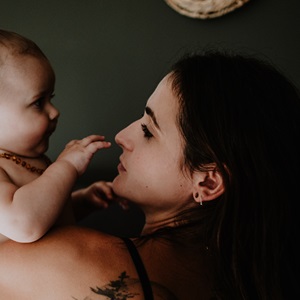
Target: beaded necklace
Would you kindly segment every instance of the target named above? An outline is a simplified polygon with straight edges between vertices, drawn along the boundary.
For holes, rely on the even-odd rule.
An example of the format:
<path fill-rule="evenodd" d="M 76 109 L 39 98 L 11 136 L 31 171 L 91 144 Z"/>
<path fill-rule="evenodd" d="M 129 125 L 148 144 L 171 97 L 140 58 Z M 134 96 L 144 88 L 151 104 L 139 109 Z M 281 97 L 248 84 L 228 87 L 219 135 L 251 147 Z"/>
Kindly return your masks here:
<path fill-rule="evenodd" d="M 41 175 L 45 170 L 46 169 L 37 168 L 34 166 L 32 166 L 24 160 L 14 154 L 3 152 L 5 153 L 0 153 L 0 158 L 5 158 L 14 162 L 18 165 L 19 165 L 31 172 L 35 172 Z M 46 156 L 42 156 L 45 161 L 48 167 L 51 163 L 50 159 Z"/>

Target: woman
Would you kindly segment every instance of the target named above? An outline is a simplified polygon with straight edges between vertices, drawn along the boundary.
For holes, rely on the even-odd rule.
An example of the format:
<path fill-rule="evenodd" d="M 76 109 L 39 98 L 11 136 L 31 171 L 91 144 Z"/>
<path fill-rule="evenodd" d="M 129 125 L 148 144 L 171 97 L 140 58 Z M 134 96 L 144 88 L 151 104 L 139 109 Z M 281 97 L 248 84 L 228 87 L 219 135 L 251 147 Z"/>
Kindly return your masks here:
<path fill-rule="evenodd" d="M 116 141 L 123 149 L 118 168 L 119 174 L 114 180 L 112 186 L 114 193 L 139 205 L 145 213 L 145 225 L 139 238 L 132 239 L 138 252 L 132 255 L 134 260 L 139 254 L 142 261 L 134 264 L 129 254 L 130 242 L 125 239 L 126 248 L 121 239 L 88 229 L 72 227 L 55 230 L 37 242 L 27 245 L 18 244 L 10 241 L 0 247 L 0 299 L 152 299 L 152 291 L 155 299 L 296 299 L 299 273 L 295 265 L 299 264 L 296 231 L 299 227 L 298 212 L 295 208 L 299 198 L 296 189 L 299 179 L 299 160 L 300 102 L 297 90 L 288 80 L 269 64 L 250 57 L 213 51 L 208 53 L 190 55 L 178 61 L 160 83 L 147 102 L 144 116 L 117 134 Z M 104 193 L 111 186 L 103 184 Z"/>

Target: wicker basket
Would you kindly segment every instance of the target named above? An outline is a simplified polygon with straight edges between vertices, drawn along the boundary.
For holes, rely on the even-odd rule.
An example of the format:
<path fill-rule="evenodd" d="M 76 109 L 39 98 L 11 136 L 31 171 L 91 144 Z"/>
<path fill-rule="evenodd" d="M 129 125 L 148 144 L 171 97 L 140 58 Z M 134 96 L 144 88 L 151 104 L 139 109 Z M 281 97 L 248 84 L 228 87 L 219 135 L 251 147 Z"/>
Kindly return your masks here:
<path fill-rule="evenodd" d="M 165 0 L 166 3 L 172 8 L 179 13 L 186 16 L 194 18 L 206 19 L 218 17 L 228 13 L 240 7 L 250 0 Z"/>

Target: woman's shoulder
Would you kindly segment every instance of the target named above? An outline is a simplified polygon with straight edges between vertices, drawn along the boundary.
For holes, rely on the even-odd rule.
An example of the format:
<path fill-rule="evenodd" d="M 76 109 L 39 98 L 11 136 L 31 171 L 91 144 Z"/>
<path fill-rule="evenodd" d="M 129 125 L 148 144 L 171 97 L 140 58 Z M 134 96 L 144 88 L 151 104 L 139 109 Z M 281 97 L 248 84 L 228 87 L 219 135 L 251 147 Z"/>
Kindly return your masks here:
<path fill-rule="evenodd" d="M 66 226 L 54 228 L 44 237 L 45 241 L 52 243 L 53 241 L 61 243 L 68 245 L 69 244 L 74 246 L 79 245 L 86 243 L 86 246 L 94 247 L 99 246 L 97 247 L 106 246 L 112 244 L 123 244 L 122 239 L 116 236 L 111 235 L 98 230 L 86 227 L 75 225 L 77 226 Z"/>
<path fill-rule="evenodd" d="M 83 270 L 87 265 L 91 271 L 90 261 L 95 262 L 91 269 L 95 269 L 95 273 L 99 272 L 101 276 L 108 273 L 112 268 L 116 270 L 120 267 L 126 268 L 130 268 L 132 264 L 129 258 L 130 257 L 128 251 L 121 238 L 111 235 L 105 233 L 94 229 L 76 226 L 70 226 L 66 227 L 58 228 L 49 233 L 40 244 L 41 251 L 50 253 L 54 250 L 57 254 L 57 257 L 53 259 L 59 259 L 60 255 L 64 261 L 71 263 L 76 261 L 77 267 L 82 266 Z M 102 271 L 108 269 L 108 271 L 104 272 Z"/>
<path fill-rule="evenodd" d="M 38 241 L 30 244 L 21 244 L 10 241 L 0 245 L 0 259 L 2 267 L 0 271 L 0 299 L 16 299 L 19 293 L 23 295 L 22 299 L 72 299 L 100 299 L 108 292 L 112 293 L 115 285 L 119 285 L 119 288 L 124 288 L 124 292 L 128 297 L 133 293 L 142 294 L 135 268 L 131 261 L 127 250 L 122 240 L 116 237 L 87 228 L 75 227 L 65 227 L 52 229 L 48 234 Z M 19 286 L 16 292 L 15 286 Z"/>
<path fill-rule="evenodd" d="M 82 293 L 82 299 L 103 299 L 98 296 L 106 296 L 108 295 L 117 297 L 140 299 L 153 299 L 144 297 L 143 285 L 150 284 L 156 299 L 176 299 L 172 293 L 165 287 L 157 282 L 153 282 L 147 279 L 147 270 L 141 271 L 143 267 L 143 258 L 138 263 L 139 251 L 135 249 L 135 245 L 127 238 L 127 243 L 121 238 L 88 228 L 80 227 L 64 227 L 49 234 L 47 237 L 50 242 L 53 238 L 53 244 L 54 248 L 61 247 L 60 252 L 62 253 L 61 264 L 68 268 L 72 266 L 73 274 L 73 279 L 78 277 L 78 283 L 86 281 L 84 291 L 87 292 L 86 287 L 89 287 L 89 294 Z M 64 279 L 72 274 L 64 274 Z M 149 295 L 150 291 L 145 292 Z"/>

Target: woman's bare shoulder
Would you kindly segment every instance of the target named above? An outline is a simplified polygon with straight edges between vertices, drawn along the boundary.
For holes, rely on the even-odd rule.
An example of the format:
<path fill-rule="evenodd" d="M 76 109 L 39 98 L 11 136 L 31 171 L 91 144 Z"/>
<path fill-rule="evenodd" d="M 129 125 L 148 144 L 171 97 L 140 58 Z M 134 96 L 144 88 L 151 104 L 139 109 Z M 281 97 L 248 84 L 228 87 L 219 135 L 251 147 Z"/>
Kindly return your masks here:
<path fill-rule="evenodd" d="M 42 299 L 46 300 L 59 299 L 95 300 L 110 296 L 115 297 L 132 298 L 139 300 L 144 299 L 140 279 L 127 248 L 120 238 L 87 228 L 73 226 L 54 229 L 38 241 L 30 244 L 21 244 L 10 241 L 0 244 L 0 299 L 18 299 L 29 300 Z M 160 282 L 151 282 L 156 299 L 176 299 Z"/>
<path fill-rule="evenodd" d="M 81 245 L 86 242 L 86 246 L 94 247 L 99 246 L 97 247 L 106 246 L 112 244 L 123 244 L 121 239 L 115 236 L 107 234 L 103 232 L 90 228 L 78 226 L 65 226 L 63 227 L 55 228 L 50 231 L 43 239 L 48 243 L 62 243 L 67 245 L 70 244 L 74 246 L 77 244 Z"/>
<path fill-rule="evenodd" d="M 130 286 L 130 283 L 137 282 L 137 275 L 128 253 L 121 239 L 97 231 L 92 229 L 76 227 L 55 228 L 39 241 L 29 244 L 21 244 L 10 241 L 0 244 L 0 299 L 16 299 L 18 293 L 24 295 L 19 299 L 73 299 L 99 299 L 99 295 L 110 289 L 110 285 L 114 282 Z M 140 285 L 131 285 L 133 288 L 127 290 L 128 293 L 140 293 Z M 18 285 L 18 290 L 14 289 Z"/>

